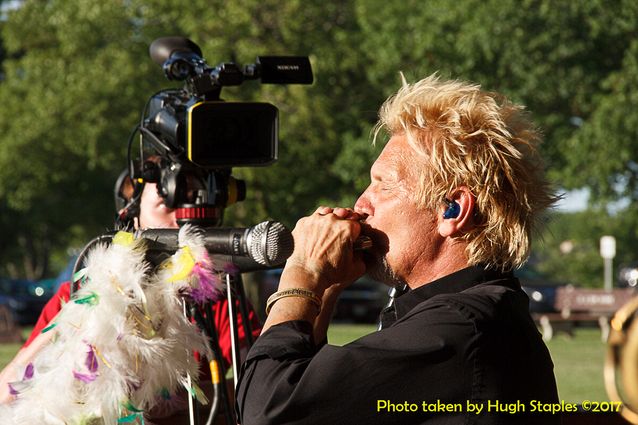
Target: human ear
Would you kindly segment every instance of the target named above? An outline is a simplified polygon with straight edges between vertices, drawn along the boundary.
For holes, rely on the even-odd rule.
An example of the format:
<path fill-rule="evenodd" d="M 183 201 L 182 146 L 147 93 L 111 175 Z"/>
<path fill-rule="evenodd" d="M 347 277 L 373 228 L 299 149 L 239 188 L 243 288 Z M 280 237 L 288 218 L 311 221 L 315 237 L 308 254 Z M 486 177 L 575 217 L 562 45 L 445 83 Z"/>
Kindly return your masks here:
<path fill-rule="evenodd" d="M 472 219 L 474 214 L 475 202 L 475 198 L 471 191 L 466 186 L 461 186 L 453 191 L 450 196 L 444 199 L 443 204 L 438 221 L 438 232 L 443 237 L 453 237 L 461 235 L 465 231 L 472 225 Z"/>

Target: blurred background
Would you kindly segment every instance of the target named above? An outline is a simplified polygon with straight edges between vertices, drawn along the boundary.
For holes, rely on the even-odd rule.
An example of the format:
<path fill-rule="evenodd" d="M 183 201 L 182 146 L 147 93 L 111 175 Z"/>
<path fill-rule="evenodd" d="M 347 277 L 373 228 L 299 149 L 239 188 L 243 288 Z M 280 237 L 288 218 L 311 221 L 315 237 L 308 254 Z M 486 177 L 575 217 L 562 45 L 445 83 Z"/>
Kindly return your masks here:
<path fill-rule="evenodd" d="M 555 289 L 569 284 L 579 288 L 603 288 L 604 262 L 599 251 L 601 235 L 615 236 L 612 283 L 615 288 L 632 288 L 638 279 L 638 95 L 638 3 L 633 0 L 604 1 L 496 0 L 443 1 L 439 0 L 237 0 L 0 0 L 0 301 L 22 326 L 34 321 L 38 310 L 59 283 L 68 278 L 75 255 L 89 239 L 109 229 L 114 217 L 112 188 L 116 177 L 126 164 L 126 143 L 147 99 L 158 90 L 173 86 L 148 56 L 148 46 L 156 37 L 182 35 L 197 42 L 210 66 L 223 62 L 252 63 L 257 55 L 310 55 L 315 77 L 313 86 L 262 86 L 255 82 L 222 90 L 226 100 L 256 100 L 274 103 L 280 110 L 280 159 L 273 167 L 234 169 L 234 176 L 247 180 L 247 200 L 226 210 L 226 225 L 248 226 L 271 218 L 293 227 L 296 220 L 321 204 L 350 206 L 368 183 L 368 171 L 381 146 L 372 147 L 370 134 L 381 102 L 401 85 L 400 71 L 411 82 L 438 71 L 441 76 L 474 81 L 525 105 L 546 137 L 543 147 L 548 173 L 565 200 L 547 216 L 547 227 L 538 234 L 528 267 L 521 273 L 536 312 L 556 313 Z M 345 293 L 336 317 L 347 322 L 373 322 L 385 300 L 385 288 L 366 282 Z M 252 278 L 262 296 L 278 277 L 276 270 Z M 584 341 L 596 359 L 602 352 L 597 328 L 589 329 Z M 602 383 L 595 394 L 603 398 Z"/>

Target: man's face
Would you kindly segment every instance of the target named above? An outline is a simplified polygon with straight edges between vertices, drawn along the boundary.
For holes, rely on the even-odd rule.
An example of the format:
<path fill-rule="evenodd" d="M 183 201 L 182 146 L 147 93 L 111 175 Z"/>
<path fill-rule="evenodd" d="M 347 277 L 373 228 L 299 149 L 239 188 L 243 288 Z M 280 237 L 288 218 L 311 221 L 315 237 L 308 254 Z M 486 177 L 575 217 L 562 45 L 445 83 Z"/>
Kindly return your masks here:
<path fill-rule="evenodd" d="M 373 240 L 372 258 L 368 268 L 368 274 L 372 277 L 391 285 L 403 283 L 423 283 L 418 281 L 420 273 L 436 255 L 437 247 L 441 239 L 437 231 L 437 220 L 434 213 L 418 208 L 411 196 L 416 186 L 416 179 L 411 173 L 407 173 L 403 164 L 408 163 L 416 167 L 415 154 L 403 135 L 395 135 L 390 140 L 371 168 L 371 183 L 357 201 L 354 208 L 356 212 L 367 215 L 364 224 L 363 233 L 369 235 Z"/>
<path fill-rule="evenodd" d="M 158 193 L 156 183 L 145 183 L 141 197 L 140 204 L 139 227 L 143 229 L 148 228 L 178 228 L 175 215 L 175 210 L 169 208 L 165 205 L 162 197 Z"/>

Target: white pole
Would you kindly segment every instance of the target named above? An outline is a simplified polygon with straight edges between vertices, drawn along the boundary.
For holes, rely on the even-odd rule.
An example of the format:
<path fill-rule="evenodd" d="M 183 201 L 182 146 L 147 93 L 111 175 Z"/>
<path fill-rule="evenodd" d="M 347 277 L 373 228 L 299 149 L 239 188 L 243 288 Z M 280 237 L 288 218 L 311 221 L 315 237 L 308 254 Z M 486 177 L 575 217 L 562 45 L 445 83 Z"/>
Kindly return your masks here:
<path fill-rule="evenodd" d="M 600 252 L 601 256 L 604 260 L 604 290 L 610 292 L 613 287 L 613 259 L 616 254 L 616 239 L 612 236 L 607 235 L 600 238 Z"/>
<path fill-rule="evenodd" d="M 613 263 L 613 259 L 611 258 L 605 258 L 604 261 L 604 289 L 609 292 L 612 290 Z"/>

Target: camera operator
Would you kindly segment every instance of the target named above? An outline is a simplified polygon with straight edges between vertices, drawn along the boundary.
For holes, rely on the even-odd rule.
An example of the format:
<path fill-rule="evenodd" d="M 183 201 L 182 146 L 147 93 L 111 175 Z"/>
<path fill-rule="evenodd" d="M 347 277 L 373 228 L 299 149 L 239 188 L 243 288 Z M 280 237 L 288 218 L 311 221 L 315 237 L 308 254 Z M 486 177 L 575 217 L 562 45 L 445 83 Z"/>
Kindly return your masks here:
<path fill-rule="evenodd" d="M 122 174 L 116 184 L 116 197 L 120 197 L 126 207 L 118 212 L 118 224 L 125 227 L 131 224 L 135 229 L 156 228 L 178 228 L 174 210 L 167 207 L 158 192 L 155 183 L 139 183 L 135 188 L 127 174 Z M 64 303 L 69 301 L 70 295 L 70 282 L 65 282 L 44 308 L 30 336 L 10 364 L 6 366 L 0 375 L 0 400 L 7 403 L 13 399 L 9 392 L 9 383 L 19 379 L 16 375 L 16 370 L 30 362 L 44 346 L 50 342 L 54 336 L 55 331 L 41 333 L 44 329 L 52 323 Z M 213 306 L 214 321 L 218 334 L 221 353 L 227 365 L 231 363 L 231 340 L 228 311 L 227 299 L 223 298 Z M 252 307 L 248 305 L 253 334 L 255 338 L 259 335 L 261 326 Z M 241 315 L 237 317 L 240 342 L 245 352 L 246 346 L 246 340 L 241 322 Z M 209 376 L 208 365 L 201 368 L 203 373 L 201 380 Z"/>
<path fill-rule="evenodd" d="M 526 261 L 530 247 L 530 235 L 542 212 L 555 201 L 543 174 L 536 148 L 539 136 L 519 107 L 472 84 L 429 77 L 414 84 L 405 85 L 381 107 L 379 129 L 386 128 L 392 136 L 371 169 L 371 183 L 352 209 L 319 207 L 313 215 L 300 219 L 293 233 L 296 246 L 284 269 L 278 290 L 268 301 L 269 313 L 261 336 L 249 352 L 237 387 L 238 413 L 241 424 L 448 424 L 551 424 L 559 421 L 559 416 L 531 414 L 530 402 L 556 403 L 557 393 L 551 358 L 528 311 L 528 300 L 512 271 Z M 407 284 L 408 289 L 383 314 L 383 329 L 339 348 L 325 343 L 327 325 L 338 294 L 364 273 L 397 287 Z M 369 253 L 352 249 L 360 234 L 371 237 L 374 245 Z M 498 406 L 524 404 L 518 411 L 498 414 Z M 468 410 L 480 405 L 482 413 Z"/>

